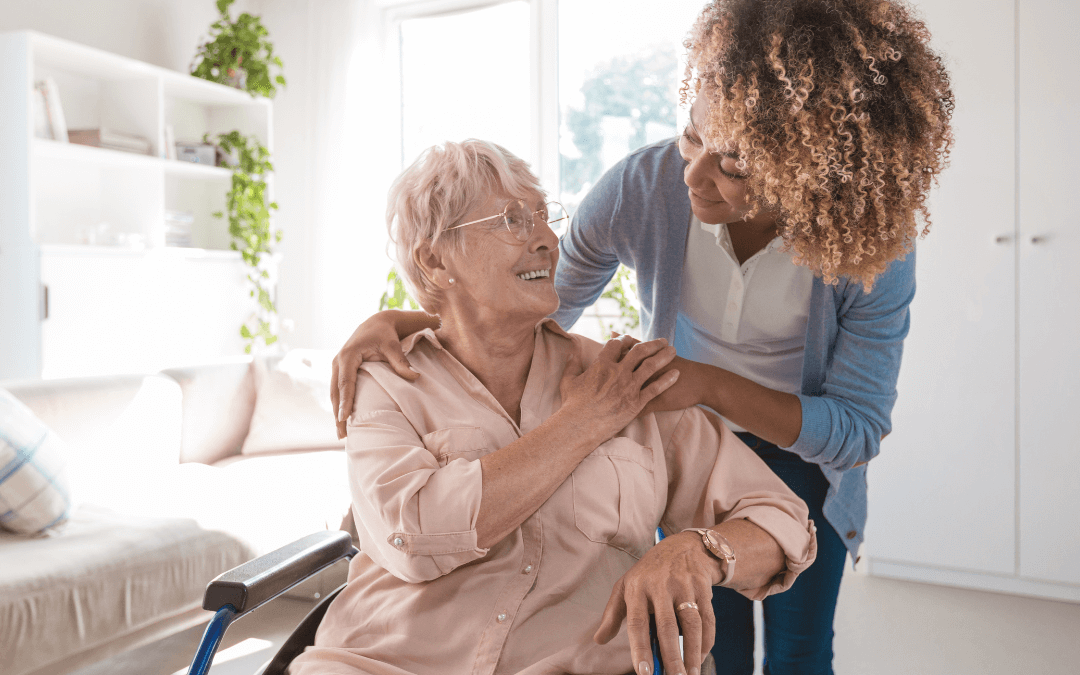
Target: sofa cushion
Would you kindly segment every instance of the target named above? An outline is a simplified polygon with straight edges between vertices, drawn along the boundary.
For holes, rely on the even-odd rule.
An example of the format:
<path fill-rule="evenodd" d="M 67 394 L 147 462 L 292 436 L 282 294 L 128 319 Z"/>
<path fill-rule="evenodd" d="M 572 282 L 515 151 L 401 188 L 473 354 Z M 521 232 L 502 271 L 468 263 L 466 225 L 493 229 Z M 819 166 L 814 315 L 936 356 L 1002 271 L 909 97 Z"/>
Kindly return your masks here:
<path fill-rule="evenodd" d="M 329 448 L 344 448 L 344 441 L 337 439 L 335 417 L 331 411 L 330 390 L 331 367 L 333 354 L 329 351 L 306 349 L 294 349 L 281 356 L 258 357 L 254 362 L 255 382 L 257 389 L 255 408 L 249 432 L 242 449 L 243 455 Z"/>
<path fill-rule="evenodd" d="M 65 452 L 63 441 L 35 416 L 33 412 L 4 389 L 0 389 L 0 528 L 19 534 L 37 534 L 59 525 L 67 520 L 70 507 L 70 500 L 64 468 Z"/>
<path fill-rule="evenodd" d="M 191 519 L 131 517 L 91 507 L 78 507 L 59 536 L 44 538 L 22 538 L 0 532 L 0 658 L 4 673 L 22 673 L 96 647 L 177 614 L 199 607 L 205 586 L 213 577 L 254 557 L 254 553 L 238 540 L 224 533 L 202 529 Z"/>
<path fill-rule="evenodd" d="M 249 430 L 255 406 L 256 393 L 251 357 L 239 357 L 229 361 L 161 371 L 178 382 L 182 391 L 183 421 L 181 437 L 180 463 L 193 462 L 209 464 L 239 453 Z"/>

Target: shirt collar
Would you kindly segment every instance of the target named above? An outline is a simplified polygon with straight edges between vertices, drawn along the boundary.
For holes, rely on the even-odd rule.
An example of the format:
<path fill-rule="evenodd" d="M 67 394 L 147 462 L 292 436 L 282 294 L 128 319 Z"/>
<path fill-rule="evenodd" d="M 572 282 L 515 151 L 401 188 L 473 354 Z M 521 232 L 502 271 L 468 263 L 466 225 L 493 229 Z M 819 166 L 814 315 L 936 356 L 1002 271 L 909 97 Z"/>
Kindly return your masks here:
<path fill-rule="evenodd" d="M 421 340 L 425 340 L 432 344 L 435 348 L 445 351 L 434 331 L 430 327 L 407 336 L 402 342 L 402 350 L 406 355 L 410 353 Z M 568 333 L 553 319 L 549 317 L 545 317 L 538 322 L 535 327 L 535 332 L 538 333 L 544 329 L 567 339 L 572 339 Z"/>

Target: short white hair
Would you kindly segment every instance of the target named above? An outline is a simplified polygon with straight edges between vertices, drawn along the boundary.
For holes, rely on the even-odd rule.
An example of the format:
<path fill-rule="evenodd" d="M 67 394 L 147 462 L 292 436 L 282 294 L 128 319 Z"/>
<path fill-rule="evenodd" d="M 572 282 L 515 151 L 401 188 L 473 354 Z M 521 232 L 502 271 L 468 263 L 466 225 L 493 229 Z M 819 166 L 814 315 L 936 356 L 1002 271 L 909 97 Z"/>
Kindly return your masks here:
<path fill-rule="evenodd" d="M 418 250 L 425 240 L 430 240 L 434 251 L 463 242 L 461 229 L 446 231 L 492 194 L 503 193 L 515 198 L 528 198 L 537 193 L 544 194 L 537 178 L 530 170 L 527 163 L 497 144 L 475 139 L 468 139 L 459 143 L 449 142 L 429 148 L 396 178 L 389 191 L 386 219 L 391 241 L 395 247 L 398 267 L 405 281 L 420 304 L 428 312 L 437 313 L 441 303 L 441 290 L 424 274 L 417 257 Z"/>

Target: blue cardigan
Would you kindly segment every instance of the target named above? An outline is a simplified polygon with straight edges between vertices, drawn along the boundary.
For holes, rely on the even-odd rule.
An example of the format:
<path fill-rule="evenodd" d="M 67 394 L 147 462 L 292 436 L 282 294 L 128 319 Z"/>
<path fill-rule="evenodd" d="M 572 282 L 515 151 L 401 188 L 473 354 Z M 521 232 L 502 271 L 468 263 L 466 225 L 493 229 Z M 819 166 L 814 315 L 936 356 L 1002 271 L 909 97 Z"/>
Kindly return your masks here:
<path fill-rule="evenodd" d="M 853 467 L 878 455 L 881 438 L 889 432 L 904 339 L 909 329 L 909 306 L 915 291 L 915 254 L 895 262 L 876 280 L 873 291 L 865 294 L 860 283 L 841 279 L 836 286 L 828 286 L 815 276 L 811 296 L 801 385 L 802 427 L 797 441 L 787 449 L 821 468 L 830 485 L 822 511 L 844 541 L 855 562 L 866 522 L 866 466 Z M 586 307 L 594 303 L 621 263 L 635 270 L 645 339 L 664 337 L 673 343 L 691 208 L 683 178 L 683 163 L 674 138 L 636 150 L 609 170 L 583 200 L 561 245 L 555 281 L 562 305 L 553 316 L 564 329 L 573 325 Z"/>

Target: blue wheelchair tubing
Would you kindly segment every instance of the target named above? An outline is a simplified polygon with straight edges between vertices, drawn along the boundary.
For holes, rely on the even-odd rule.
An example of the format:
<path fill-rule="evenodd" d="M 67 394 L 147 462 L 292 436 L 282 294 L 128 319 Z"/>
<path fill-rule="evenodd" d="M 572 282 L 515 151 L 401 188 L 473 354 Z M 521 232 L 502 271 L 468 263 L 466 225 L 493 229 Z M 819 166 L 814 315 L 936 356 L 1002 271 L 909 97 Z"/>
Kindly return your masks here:
<path fill-rule="evenodd" d="M 207 626 L 197 652 L 187 675 L 206 675 L 212 663 L 213 658 L 227 628 L 236 617 L 238 612 L 230 603 L 218 609 L 213 618 Z"/>
<path fill-rule="evenodd" d="M 653 673 L 656 675 L 664 675 L 664 670 L 661 655 L 654 615 L 650 615 L 650 638 L 653 660 Z M 666 536 L 661 527 L 657 527 L 657 543 L 663 540 Z"/>

